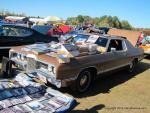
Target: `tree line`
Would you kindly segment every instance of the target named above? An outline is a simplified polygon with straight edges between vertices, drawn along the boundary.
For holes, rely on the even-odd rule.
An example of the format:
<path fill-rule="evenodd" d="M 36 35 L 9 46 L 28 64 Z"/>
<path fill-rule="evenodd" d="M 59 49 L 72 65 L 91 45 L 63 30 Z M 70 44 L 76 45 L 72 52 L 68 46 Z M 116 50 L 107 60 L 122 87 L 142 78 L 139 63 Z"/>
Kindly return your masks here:
<path fill-rule="evenodd" d="M 90 23 L 96 25 L 98 27 L 112 27 L 122 29 L 126 29 L 130 30 L 133 29 L 132 25 L 126 20 L 121 20 L 116 16 L 107 16 L 107 15 L 100 17 L 95 17 L 93 18 L 89 16 L 78 15 L 77 17 L 68 17 L 66 21 L 66 24 L 73 25 L 75 25 L 85 23 Z"/>
<path fill-rule="evenodd" d="M 11 12 L 7 10 L 0 10 L 0 15 L 4 17 L 9 16 L 26 16 L 26 14 L 24 13 L 20 13 L 20 14 L 13 12 Z"/>
<path fill-rule="evenodd" d="M 121 20 L 116 16 L 107 16 L 107 15 L 99 17 L 95 17 L 93 18 L 89 16 L 78 15 L 77 17 L 68 17 L 66 21 L 66 24 L 71 25 L 77 25 L 83 23 L 90 23 L 96 25 L 98 27 L 112 27 L 122 29 L 129 29 L 129 30 L 133 29 L 132 25 L 126 20 Z M 26 16 L 26 14 L 24 13 L 19 14 L 17 13 L 11 12 L 7 10 L 0 10 L 0 15 L 4 17 L 9 16 Z M 33 16 L 28 16 L 31 17 L 35 17 Z M 40 18 L 39 15 L 38 18 Z"/>
<path fill-rule="evenodd" d="M 19 16 L 23 17 L 36 18 L 42 18 L 38 16 L 28 16 L 24 13 L 20 13 L 20 14 L 13 12 L 11 12 L 7 10 L 0 10 L 0 16 L 6 17 L 7 16 Z"/>

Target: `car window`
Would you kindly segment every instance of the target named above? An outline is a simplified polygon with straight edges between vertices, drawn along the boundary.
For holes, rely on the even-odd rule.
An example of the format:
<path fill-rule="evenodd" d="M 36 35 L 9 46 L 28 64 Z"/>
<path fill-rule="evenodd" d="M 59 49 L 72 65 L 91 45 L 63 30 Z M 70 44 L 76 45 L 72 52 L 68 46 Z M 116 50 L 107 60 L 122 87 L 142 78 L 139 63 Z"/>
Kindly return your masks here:
<path fill-rule="evenodd" d="M 117 50 L 115 51 L 120 51 L 124 50 L 126 46 L 124 45 L 123 47 L 123 41 L 118 39 L 112 39 L 112 41 L 111 39 L 108 47 L 108 50 L 106 51 L 110 52 L 111 50 L 111 48 L 115 48 Z"/>
<path fill-rule="evenodd" d="M 19 27 L 15 27 L 5 26 L 2 28 L 1 36 L 11 36 L 20 37 L 24 37 L 32 35 L 34 33 L 30 30 Z"/>
<path fill-rule="evenodd" d="M 100 37 L 96 42 L 97 45 L 104 47 L 106 47 L 108 40 L 107 38 L 102 38 Z"/>

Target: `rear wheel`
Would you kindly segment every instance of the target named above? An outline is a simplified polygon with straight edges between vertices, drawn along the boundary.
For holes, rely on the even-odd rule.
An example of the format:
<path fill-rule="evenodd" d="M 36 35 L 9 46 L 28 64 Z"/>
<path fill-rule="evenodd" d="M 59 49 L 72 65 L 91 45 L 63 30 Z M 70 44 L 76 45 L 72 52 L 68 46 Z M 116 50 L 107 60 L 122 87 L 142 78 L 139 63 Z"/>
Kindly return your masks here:
<path fill-rule="evenodd" d="M 128 70 L 126 70 L 130 73 L 132 73 L 135 67 L 136 62 L 137 61 L 133 60 L 128 67 Z"/>

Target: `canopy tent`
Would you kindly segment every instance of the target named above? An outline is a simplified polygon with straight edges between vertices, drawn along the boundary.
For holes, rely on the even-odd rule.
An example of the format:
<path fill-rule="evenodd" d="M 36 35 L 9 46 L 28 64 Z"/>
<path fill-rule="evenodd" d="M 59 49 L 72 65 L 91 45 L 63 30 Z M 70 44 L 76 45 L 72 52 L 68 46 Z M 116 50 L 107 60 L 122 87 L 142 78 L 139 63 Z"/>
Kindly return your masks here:
<path fill-rule="evenodd" d="M 29 18 L 29 21 L 36 23 L 39 22 L 43 22 L 44 24 L 45 20 L 42 18 Z"/>
<path fill-rule="evenodd" d="M 30 19 L 28 17 L 24 17 L 14 16 L 8 16 L 4 18 L 6 19 L 4 20 L 17 21 L 28 21 Z"/>
<path fill-rule="evenodd" d="M 59 22 L 63 19 L 58 18 L 60 17 L 53 16 L 49 16 L 43 19 L 47 22 Z"/>

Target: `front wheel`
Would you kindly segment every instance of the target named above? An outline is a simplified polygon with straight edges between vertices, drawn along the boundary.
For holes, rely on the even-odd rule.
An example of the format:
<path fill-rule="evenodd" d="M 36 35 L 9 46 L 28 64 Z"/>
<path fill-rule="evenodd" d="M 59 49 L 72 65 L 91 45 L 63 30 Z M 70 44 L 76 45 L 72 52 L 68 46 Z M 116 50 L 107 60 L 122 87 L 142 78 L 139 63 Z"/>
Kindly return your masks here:
<path fill-rule="evenodd" d="M 76 87 L 76 91 L 79 93 L 83 93 L 87 91 L 90 87 L 92 83 L 92 79 L 93 81 L 90 70 L 84 70 L 86 71 L 82 71 L 79 75 L 76 82 L 76 86 L 74 87 Z"/>

